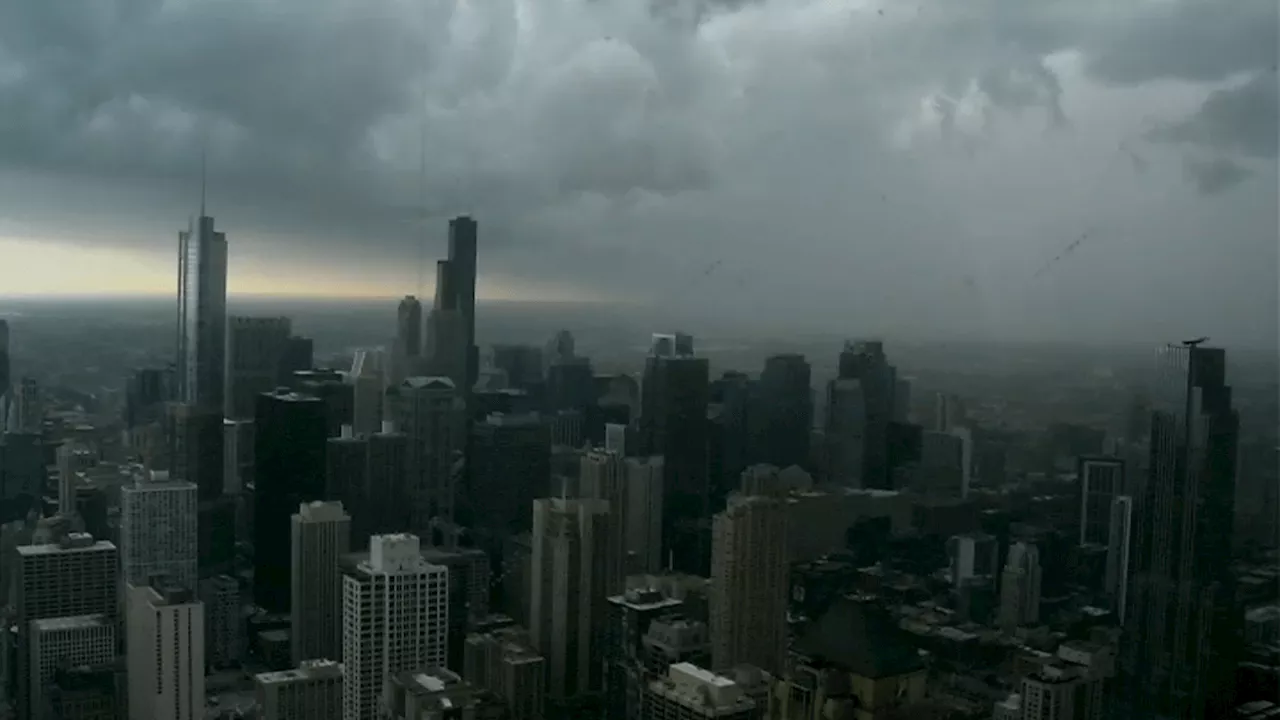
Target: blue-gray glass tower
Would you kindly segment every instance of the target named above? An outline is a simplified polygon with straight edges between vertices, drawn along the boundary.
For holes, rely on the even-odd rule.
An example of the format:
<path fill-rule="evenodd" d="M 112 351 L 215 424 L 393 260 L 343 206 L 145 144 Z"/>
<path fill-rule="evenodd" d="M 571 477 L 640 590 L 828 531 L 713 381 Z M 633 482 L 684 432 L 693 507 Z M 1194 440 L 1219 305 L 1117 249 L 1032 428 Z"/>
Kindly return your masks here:
<path fill-rule="evenodd" d="M 199 408 L 223 412 L 225 373 L 227 249 L 225 234 L 214 230 L 214 219 L 202 214 L 189 230 L 179 234 L 177 391 L 179 401 Z"/>

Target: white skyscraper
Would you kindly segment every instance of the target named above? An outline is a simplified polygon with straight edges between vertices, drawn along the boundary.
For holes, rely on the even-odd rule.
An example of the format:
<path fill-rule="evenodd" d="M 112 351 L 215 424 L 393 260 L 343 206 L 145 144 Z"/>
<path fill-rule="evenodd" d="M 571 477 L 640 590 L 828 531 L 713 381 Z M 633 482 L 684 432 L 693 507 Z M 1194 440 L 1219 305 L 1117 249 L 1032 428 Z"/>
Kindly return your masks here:
<path fill-rule="evenodd" d="M 340 660 L 342 646 L 342 595 L 338 565 L 340 558 L 348 553 L 351 521 L 341 502 L 317 502 L 300 504 L 299 511 L 291 517 L 292 556 L 291 569 L 292 656 L 295 664 L 312 659 Z"/>
<path fill-rule="evenodd" d="M 129 697 L 129 716 L 131 720 L 203 720 L 205 707 L 204 609 L 191 590 L 161 583 L 157 585 L 127 585 L 127 650 Z"/>
<path fill-rule="evenodd" d="M 1001 583 L 1001 595 L 1000 616 L 1001 626 L 1010 632 L 1018 626 L 1035 624 L 1039 619 L 1039 611 L 1041 584 L 1041 570 L 1036 546 L 1028 542 L 1017 542 L 1010 548 Z"/>
<path fill-rule="evenodd" d="M 184 588 L 194 589 L 197 581 L 198 542 L 197 521 L 198 511 L 197 487 L 194 483 L 169 479 L 167 473 L 141 471 L 134 479 L 134 483 L 121 489 L 121 505 L 120 547 L 124 582 L 140 586 L 147 585 L 153 575 L 165 575 Z"/>
<path fill-rule="evenodd" d="M 373 720 L 377 716 L 384 681 L 389 674 L 425 667 L 445 665 L 448 604 L 448 570 L 444 567 L 431 564 L 421 555 L 419 538 L 409 534 L 372 536 L 369 554 L 349 555 L 342 562 L 343 639 L 344 671 L 343 700 L 345 720 Z"/>

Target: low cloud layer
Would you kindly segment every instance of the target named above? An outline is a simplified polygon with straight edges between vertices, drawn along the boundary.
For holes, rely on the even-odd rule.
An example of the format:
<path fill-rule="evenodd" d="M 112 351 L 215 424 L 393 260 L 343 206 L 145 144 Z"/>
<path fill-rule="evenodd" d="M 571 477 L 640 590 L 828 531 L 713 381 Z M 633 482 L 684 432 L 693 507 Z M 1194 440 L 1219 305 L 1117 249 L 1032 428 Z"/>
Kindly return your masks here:
<path fill-rule="evenodd" d="M 492 286 L 560 288 L 565 295 L 636 301 L 674 315 L 693 307 L 729 316 L 869 332 L 1130 335 L 1211 326 L 1244 338 L 1276 331 L 1276 6 L 1268 0 L 1128 0 L 851 0 L 365 0 L 104 0 L 74 11 L 43 0 L 11 0 L 0 12 L 0 232 L 164 254 L 197 200 L 201 147 L 207 148 L 211 207 L 232 238 L 236 263 L 306 273 L 351 272 L 388 296 L 414 289 L 417 258 L 440 254 L 445 217 L 467 211 L 481 218 L 484 247 L 481 265 Z M 1092 237 L 1032 282 L 1034 272 L 1090 228 Z"/>

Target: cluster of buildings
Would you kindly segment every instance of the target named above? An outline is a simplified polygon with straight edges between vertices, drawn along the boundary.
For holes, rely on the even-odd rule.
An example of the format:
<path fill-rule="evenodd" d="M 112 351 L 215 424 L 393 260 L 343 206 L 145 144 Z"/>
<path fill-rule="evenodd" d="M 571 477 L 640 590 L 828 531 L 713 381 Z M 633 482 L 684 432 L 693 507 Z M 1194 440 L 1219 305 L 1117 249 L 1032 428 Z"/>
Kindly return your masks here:
<path fill-rule="evenodd" d="M 439 261 L 431 309 L 411 295 L 399 303 L 391 347 L 357 351 L 348 370 L 315 369 L 311 341 L 295 335 L 287 318 L 230 317 L 226 311 L 227 240 L 204 213 L 180 239 L 177 359 L 171 368 L 139 370 L 129 382 L 122 457 L 113 458 L 90 436 L 63 433 L 51 460 L 22 458 L 27 436 L 48 436 L 33 388 L 8 391 L 7 327 L 0 321 L 0 388 L 9 420 L 0 480 L 38 498 L 52 484 L 57 502 L 8 540 L 16 557 L 0 574 L 11 593 L 8 694 L 18 718 L 185 720 L 218 712 L 213 682 L 248 672 L 253 696 L 239 712 L 269 720 L 586 720 L 999 718 L 1005 720 L 1228 717 L 1242 698 L 1241 677 L 1252 678 L 1251 713 L 1265 710 L 1267 680 L 1276 678 L 1280 588 L 1259 567 L 1240 569 L 1231 546 L 1239 421 L 1225 377 L 1225 352 L 1192 343 L 1166 349 L 1148 427 L 1078 456 L 1075 472 L 997 483 L 983 452 L 995 442 L 953 394 L 936 393 L 925 422 L 879 341 L 849 342 L 838 355 L 836 375 L 815 395 L 809 362 L 796 353 L 769 357 L 757 378 L 730 371 L 716 379 L 686 333 L 654 334 L 640 378 L 597 374 L 566 331 L 543 346 L 499 345 L 482 358 L 475 335 L 477 223 L 464 216 L 449 222 L 449 258 Z"/>

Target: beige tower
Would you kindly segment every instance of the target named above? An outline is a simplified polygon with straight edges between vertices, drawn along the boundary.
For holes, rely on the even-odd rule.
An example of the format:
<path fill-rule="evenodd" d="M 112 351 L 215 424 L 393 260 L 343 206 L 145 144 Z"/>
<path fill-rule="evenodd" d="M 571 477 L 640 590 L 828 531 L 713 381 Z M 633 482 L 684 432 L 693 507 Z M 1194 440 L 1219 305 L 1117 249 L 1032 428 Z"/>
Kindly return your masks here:
<path fill-rule="evenodd" d="M 743 663 L 755 665 L 771 673 L 780 674 L 785 657 L 788 586 L 787 510 L 785 499 L 771 497 L 734 495 L 730 498 L 728 508 L 713 519 L 712 566 L 709 602 L 713 666 L 727 668 Z"/>
<path fill-rule="evenodd" d="M 341 581 L 338 565 L 340 558 L 349 552 L 351 517 L 345 512 L 341 502 L 317 502 L 300 504 L 298 513 L 291 516 L 291 571 L 292 655 L 295 666 L 312 659 L 341 660 L 342 644 L 342 614 Z"/>

